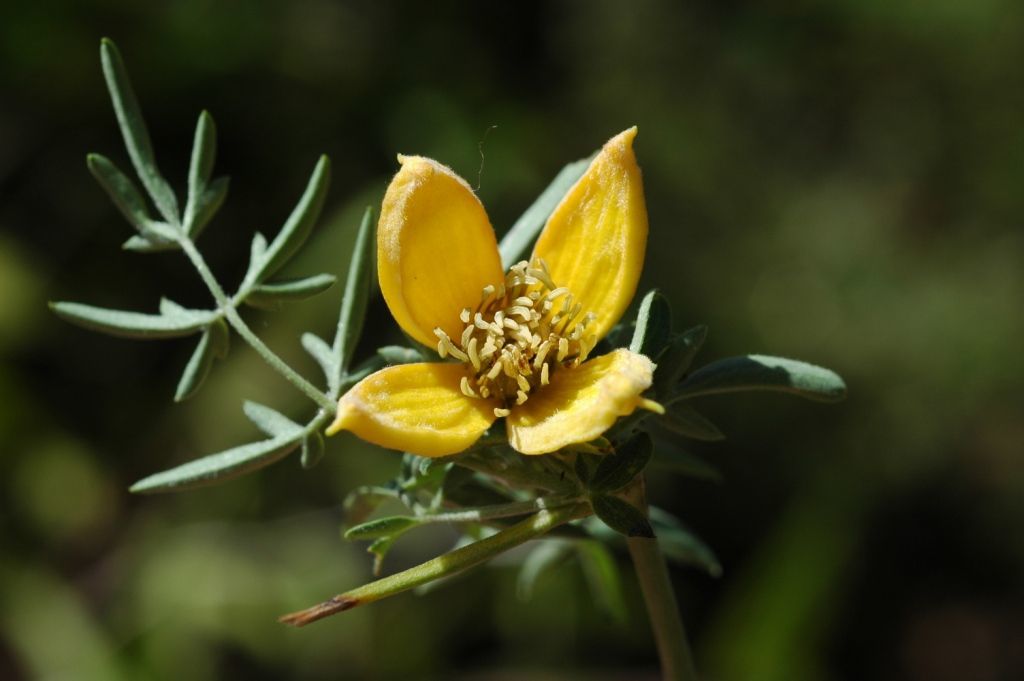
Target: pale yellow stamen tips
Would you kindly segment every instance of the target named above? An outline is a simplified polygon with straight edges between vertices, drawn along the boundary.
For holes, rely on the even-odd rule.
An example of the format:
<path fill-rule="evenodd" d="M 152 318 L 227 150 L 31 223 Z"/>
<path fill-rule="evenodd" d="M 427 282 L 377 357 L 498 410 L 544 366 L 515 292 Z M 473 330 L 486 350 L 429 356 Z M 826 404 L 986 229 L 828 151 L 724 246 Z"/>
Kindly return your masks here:
<path fill-rule="evenodd" d="M 462 309 L 458 317 L 465 325 L 457 343 L 439 327 L 434 331 L 439 340 L 438 351 L 442 358 L 451 356 L 472 366 L 474 376 L 462 379 L 461 390 L 466 396 L 498 400 L 502 406 L 495 408 L 495 414 L 502 417 L 507 407 L 524 404 L 537 386 L 549 384 L 552 372 L 560 366 L 573 367 L 583 362 L 596 343 L 597 338 L 586 329 L 596 316 L 590 313 L 581 316 L 582 306 L 575 302 L 568 288 L 555 286 L 543 260 L 536 259 L 531 262 L 523 261 L 512 267 L 501 284 L 484 286 L 479 309 Z"/>

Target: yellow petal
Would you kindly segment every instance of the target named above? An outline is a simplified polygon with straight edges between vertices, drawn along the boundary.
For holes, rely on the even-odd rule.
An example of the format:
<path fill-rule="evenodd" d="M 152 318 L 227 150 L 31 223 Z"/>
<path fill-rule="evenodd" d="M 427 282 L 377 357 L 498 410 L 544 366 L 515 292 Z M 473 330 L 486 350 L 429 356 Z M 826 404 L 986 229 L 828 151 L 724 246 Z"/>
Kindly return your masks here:
<path fill-rule="evenodd" d="M 515 407 L 507 418 L 509 443 L 523 454 L 539 454 L 550 453 L 568 445 L 590 441 L 602 434 L 621 416 L 631 414 L 638 406 L 658 411 L 661 407 L 641 397 L 641 393 L 651 386 L 654 365 L 648 357 L 623 349 L 619 349 L 573 368 L 561 368 L 552 375 L 550 384 L 541 388 L 522 405 Z"/>
<path fill-rule="evenodd" d="M 503 272 L 493 230 L 481 203 L 465 181 L 447 167 L 427 158 L 398 156 L 402 167 L 390 183 L 383 201 L 378 227 L 378 274 L 382 293 L 395 319 L 407 334 L 431 348 L 438 344 L 433 329 L 439 326 L 453 338 L 459 338 L 463 328 L 458 315 L 464 307 L 475 307 L 480 301 L 482 287 L 503 282 Z"/>
<path fill-rule="evenodd" d="M 435 363 L 418 363 L 388 367 L 369 376 L 358 383 L 340 399 L 336 418 L 326 431 L 330 435 L 346 429 L 365 440 L 381 446 L 429 457 L 449 455 L 462 451 L 474 443 L 495 419 L 492 404 L 484 400 L 466 397 L 460 390 L 460 381 L 468 372 L 463 365 Z"/>
<path fill-rule="evenodd" d="M 550 217 L 537 243 L 533 254 L 547 261 L 555 285 L 567 287 L 583 305 L 583 310 L 592 312 L 598 317 L 588 329 L 601 338 L 615 325 L 629 304 L 635 292 L 643 264 L 648 228 L 648 221 L 641 176 L 632 147 L 638 129 L 633 127 L 612 138 L 604 146 L 585 173 L 567 193 Z"/>

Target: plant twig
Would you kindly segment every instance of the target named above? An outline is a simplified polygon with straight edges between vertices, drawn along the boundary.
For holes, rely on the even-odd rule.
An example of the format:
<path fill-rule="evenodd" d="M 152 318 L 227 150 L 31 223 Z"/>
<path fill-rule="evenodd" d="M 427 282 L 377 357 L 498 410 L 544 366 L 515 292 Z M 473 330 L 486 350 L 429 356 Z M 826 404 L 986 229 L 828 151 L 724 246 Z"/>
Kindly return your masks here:
<path fill-rule="evenodd" d="M 328 413 L 333 413 L 336 408 L 335 402 L 294 370 L 279 357 L 251 330 L 238 313 L 232 301 L 227 296 L 207 265 L 204 259 L 190 238 L 182 234 L 178 240 L 183 250 L 210 291 L 226 320 L 253 349 L 274 369 L 293 385 Z"/>
<path fill-rule="evenodd" d="M 635 536 L 627 538 L 627 544 L 643 595 L 656 642 L 664 681 L 696 681 L 697 677 L 690 648 L 674 591 L 672 587 L 666 562 L 656 538 Z M 636 478 L 629 492 L 630 499 L 647 512 L 642 474 Z"/>
<path fill-rule="evenodd" d="M 540 536 L 561 524 L 587 515 L 591 511 L 585 503 L 552 510 L 543 510 L 512 526 L 486 538 L 432 559 L 412 568 L 370 583 L 334 597 L 310 608 L 283 616 L 279 621 L 296 626 L 303 626 L 331 615 L 393 595 L 446 576 L 452 575 L 479 564 L 513 547 Z"/>

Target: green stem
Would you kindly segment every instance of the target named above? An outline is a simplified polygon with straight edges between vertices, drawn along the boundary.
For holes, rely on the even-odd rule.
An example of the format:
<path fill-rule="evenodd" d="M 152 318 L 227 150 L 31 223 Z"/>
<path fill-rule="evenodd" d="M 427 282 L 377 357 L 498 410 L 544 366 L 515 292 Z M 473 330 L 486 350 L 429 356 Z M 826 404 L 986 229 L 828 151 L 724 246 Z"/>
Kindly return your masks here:
<path fill-rule="evenodd" d="M 332 399 L 295 371 L 279 357 L 248 327 L 235 308 L 233 301 L 229 299 L 205 262 L 202 256 L 190 238 L 183 235 L 179 237 L 180 245 L 210 291 L 224 317 L 245 341 L 274 369 L 293 385 L 328 413 L 333 413 L 337 405 Z"/>
<path fill-rule="evenodd" d="M 530 501 L 516 502 L 471 508 L 464 508 L 457 511 L 446 512 L 421 516 L 416 519 L 423 523 L 445 523 L 484 522 L 488 520 L 507 518 L 542 511 L 549 511 L 575 504 L 579 500 L 561 497 L 541 497 Z"/>
<path fill-rule="evenodd" d="M 334 597 L 311 608 L 281 617 L 281 622 L 297 626 L 302 626 L 336 613 L 379 600 L 446 576 L 452 575 L 479 564 L 503 552 L 546 533 L 557 526 L 572 520 L 586 516 L 591 511 L 587 504 L 577 504 L 558 509 L 543 510 L 524 520 L 493 535 L 425 562 L 415 567 L 370 583 Z"/>
<path fill-rule="evenodd" d="M 665 561 L 656 539 L 643 537 L 630 537 L 626 540 L 646 604 L 660 659 L 663 677 L 667 681 L 696 681 L 697 677 L 684 627 Z"/>

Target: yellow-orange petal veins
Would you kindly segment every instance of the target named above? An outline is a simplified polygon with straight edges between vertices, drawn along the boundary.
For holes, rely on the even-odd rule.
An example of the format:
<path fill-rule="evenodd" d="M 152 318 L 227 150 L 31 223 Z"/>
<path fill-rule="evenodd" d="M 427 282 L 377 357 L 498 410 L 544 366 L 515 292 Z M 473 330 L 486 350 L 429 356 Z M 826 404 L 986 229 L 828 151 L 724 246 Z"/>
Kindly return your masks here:
<path fill-rule="evenodd" d="M 522 405 L 513 407 L 506 421 L 509 441 L 513 448 L 524 454 L 543 454 L 552 452 L 568 445 L 587 442 L 601 435 L 620 417 L 632 413 L 635 409 L 661 407 L 640 396 L 652 383 L 654 364 L 645 356 L 621 348 L 575 367 L 562 369 L 552 374 L 549 383 Z"/>
<path fill-rule="evenodd" d="M 585 309 L 596 314 L 590 330 L 599 340 L 615 325 L 629 304 L 635 292 L 643 265 L 648 229 L 648 221 L 640 169 L 631 145 L 638 131 L 634 126 L 609 140 L 594 159 L 586 172 L 567 193 L 550 217 L 536 244 L 534 256 L 544 259 L 555 283 L 572 291 Z"/>
<path fill-rule="evenodd" d="M 502 281 L 504 275 L 493 230 L 482 205 L 467 183 L 450 169 L 428 158 L 399 156 L 401 167 L 387 189 L 382 205 L 377 234 L 378 273 L 381 290 L 392 315 L 406 333 L 427 346 L 437 345 L 434 329 L 439 327 L 454 337 L 463 329 L 459 314 L 465 307 L 474 307 L 479 303 L 481 288 Z"/>
<path fill-rule="evenodd" d="M 340 398 L 335 421 L 327 428 L 327 434 L 332 435 L 342 430 L 349 430 L 362 439 L 386 448 L 409 452 L 426 457 L 444 456 L 462 451 L 474 443 L 496 418 L 493 412 L 494 404 L 486 400 L 470 398 L 463 394 L 459 384 L 468 372 L 462 364 L 417 363 L 387 367 L 365 378 Z"/>

